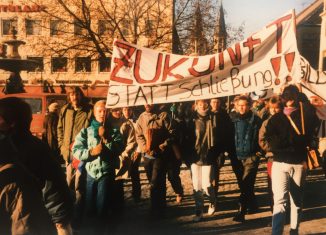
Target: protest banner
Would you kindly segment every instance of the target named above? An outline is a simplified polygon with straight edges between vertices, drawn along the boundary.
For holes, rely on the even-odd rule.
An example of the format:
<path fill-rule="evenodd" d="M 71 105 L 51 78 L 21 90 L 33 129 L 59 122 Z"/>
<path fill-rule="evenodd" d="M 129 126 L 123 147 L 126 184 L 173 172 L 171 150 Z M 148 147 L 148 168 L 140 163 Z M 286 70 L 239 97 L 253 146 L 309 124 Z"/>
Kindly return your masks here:
<path fill-rule="evenodd" d="M 295 33 L 295 19 L 294 10 L 280 18 L 270 23 L 257 33 L 217 54 L 201 56 L 187 56 L 171 54 L 157 51 L 135 45 L 119 40 L 114 40 L 112 60 L 112 70 L 108 89 L 107 108 L 133 106 L 147 104 L 179 102 L 213 98 L 234 95 L 267 89 L 278 88 L 289 82 L 299 82 L 301 76 L 300 57 L 297 47 Z"/>
<path fill-rule="evenodd" d="M 300 82 L 303 92 L 307 94 L 308 97 L 314 96 L 318 96 L 319 97 L 326 103 L 326 71 L 318 71 L 311 67 L 308 61 L 303 57 L 301 57 L 301 64 L 302 76 Z"/>

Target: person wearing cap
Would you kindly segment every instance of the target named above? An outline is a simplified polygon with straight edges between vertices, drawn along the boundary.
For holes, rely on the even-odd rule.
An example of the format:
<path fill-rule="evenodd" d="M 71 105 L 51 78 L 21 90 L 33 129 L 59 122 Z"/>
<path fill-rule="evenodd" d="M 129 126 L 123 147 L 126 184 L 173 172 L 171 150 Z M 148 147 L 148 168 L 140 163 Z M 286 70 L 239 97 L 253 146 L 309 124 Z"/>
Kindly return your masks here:
<path fill-rule="evenodd" d="M 43 141 L 47 143 L 52 150 L 55 155 L 58 159 L 59 163 L 60 161 L 59 159 L 60 151 L 58 147 L 57 130 L 58 121 L 59 117 L 59 104 L 56 102 L 52 102 L 48 107 L 48 112 L 46 116 L 45 117 L 43 125 L 45 131 L 44 132 L 42 138 Z"/>
<path fill-rule="evenodd" d="M 274 202 L 272 224 L 272 234 L 275 235 L 283 234 L 283 232 L 286 216 L 286 210 L 289 199 L 290 201 L 291 214 L 290 219 L 290 234 L 295 235 L 299 234 L 298 231 L 302 212 L 303 196 L 303 187 L 305 179 L 307 166 L 307 149 L 312 139 L 315 129 L 318 125 L 318 119 L 314 108 L 303 95 L 295 85 L 290 85 L 285 87 L 281 96 L 284 107 L 283 112 L 275 113 L 269 120 L 266 127 L 265 137 L 270 149 L 273 154 L 272 177 L 272 189 L 274 198 Z"/>

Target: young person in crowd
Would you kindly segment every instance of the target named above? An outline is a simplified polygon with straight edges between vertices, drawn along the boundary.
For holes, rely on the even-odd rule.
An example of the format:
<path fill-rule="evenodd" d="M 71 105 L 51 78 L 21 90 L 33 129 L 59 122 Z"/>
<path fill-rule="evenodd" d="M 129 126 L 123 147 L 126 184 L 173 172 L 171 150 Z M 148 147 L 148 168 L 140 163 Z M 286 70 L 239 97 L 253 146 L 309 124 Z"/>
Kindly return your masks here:
<path fill-rule="evenodd" d="M 259 156 L 260 148 L 258 144 L 258 134 L 261 124 L 261 119 L 257 116 L 251 111 L 251 101 L 250 97 L 246 96 L 239 96 L 236 105 L 238 113 L 237 112 L 233 119 L 235 134 L 235 140 L 236 154 L 237 158 L 241 161 L 242 165 L 236 170 L 239 170 L 240 180 L 239 184 L 241 193 L 239 201 L 240 205 L 239 210 L 237 214 L 233 220 L 239 222 L 245 222 L 245 215 L 247 212 L 255 212 L 258 208 L 256 198 L 254 192 L 254 186 L 258 169 L 259 161 Z"/>
<path fill-rule="evenodd" d="M 273 115 L 277 113 L 282 112 L 283 108 L 283 105 L 281 100 L 279 96 L 274 96 L 269 99 L 267 106 L 268 114 L 269 115 L 267 119 L 263 122 L 261 127 L 259 131 L 259 144 L 261 148 L 265 153 L 265 155 L 267 158 L 267 165 L 268 185 L 268 190 L 270 198 L 270 204 L 271 210 L 273 213 L 273 197 L 272 186 L 271 175 L 273 159 L 273 154 L 271 151 L 270 147 L 266 138 L 266 127 L 269 120 Z"/>
<path fill-rule="evenodd" d="M 71 234 L 71 224 L 73 209 L 73 203 L 65 178 L 64 173 L 48 145 L 30 133 L 30 126 L 32 119 L 32 112 L 29 104 L 21 99 L 14 97 L 8 97 L 6 98 L 0 99 L 0 115 L 10 128 L 7 131 L 8 136 L 11 136 L 12 144 L 15 148 L 17 152 L 17 162 L 21 164 L 25 168 L 35 177 L 42 192 L 44 204 L 52 220 L 53 224 L 55 224 L 59 234 Z"/>
<path fill-rule="evenodd" d="M 52 150 L 55 155 L 58 159 L 58 162 L 61 162 L 59 158 L 60 156 L 60 151 L 58 145 L 57 132 L 57 128 L 59 116 L 59 104 L 55 102 L 52 102 L 48 107 L 48 112 L 45 117 L 43 125 L 45 131 L 44 132 L 42 138 L 44 142 L 48 143 L 49 146 Z"/>
<path fill-rule="evenodd" d="M 213 165 L 213 169 L 215 176 L 213 183 L 216 193 L 216 197 L 217 195 L 219 186 L 220 168 L 224 165 L 226 154 L 232 158 L 234 158 L 234 154 L 230 154 L 235 152 L 234 145 L 234 130 L 232 122 L 228 114 L 222 107 L 220 99 L 215 98 L 210 100 L 210 108 L 212 116 L 212 120 L 214 124 L 214 138 L 215 142 L 214 145 L 215 151 L 217 155 L 217 159 Z"/>
<path fill-rule="evenodd" d="M 131 107 L 123 107 L 122 110 L 122 124 L 120 130 L 123 136 L 125 144 L 125 148 L 121 156 L 124 159 L 128 158 L 130 160 L 129 173 L 131 178 L 132 186 L 132 195 L 135 202 L 139 202 L 141 195 L 141 186 L 140 181 L 139 166 L 141 158 L 140 150 L 137 151 L 137 146 L 135 127 L 136 123 L 132 120 L 133 111 Z"/>
<path fill-rule="evenodd" d="M 74 141 L 76 136 L 82 128 L 85 128 L 89 126 L 92 113 L 92 106 L 88 102 L 82 91 L 79 87 L 69 87 L 68 90 L 67 97 L 68 103 L 62 107 L 60 111 L 57 129 L 58 146 L 66 164 L 66 177 L 69 188 L 72 190 L 75 200 L 75 205 L 73 226 L 77 229 L 81 221 L 83 212 L 84 202 L 85 181 L 86 175 L 83 170 L 82 163 L 79 163 L 81 167 L 77 168 L 73 166 L 73 156 L 71 151 L 71 147 Z"/>
<path fill-rule="evenodd" d="M 115 162 L 123 148 L 123 144 L 122 137 L 119 130 L 110 129 L 103 126 L 104 124 L 106 114 L 105 101 L 101 100 L 94 104 L 94 117 L 91 121 L 90 126 L 82 129 L 75 139 L 72 150 L 74 156 L 85 163 L 85 168 L 87 173 L 86 184 L 86 190 L 85 199 L 87 222 L 93 229 L 103 231 L 109 210 L 109 203 L 110 199 L 113 195 L 112 190 L 114 186 L 115 176 Z M 90 219 L 94 216 L 94 220 Z"/>
<path fill-rule="evenodd" d="M 216 162 L 218 154 L 215 147 L 216 142 L 214 132 L 215 127 L 216 129 L 216 123 L 213 121 L 213 117 L 209 109 L 208 100 L 196 100 L 196 111 L 192 122 L 189 126 L 189 135 L 187 139 L 189 141 L 187 145 L 189 149 L 187 154 L 190 156 L 191 162 L 191 173 L 194 192 L 195 208 L 195 215 L 193 220 L 197 222 L 202 219 L 204 211 L 204 195 L 206 194 L 209 198 L 209 205 L 207 215 L 214 215 L 216 208 L 216 195 L 215 189 L 212 184 L 213 179 L 215 179 L 215 171 L 213 174 L 213 166 Z"/>
<path fill-rule="evenodd" d="M 159 217 L 164 216 L 164 211 L 166 207 L 166 183 L 167 161 L 167 154 L 170 154 L 171 150 L 171 145 L 175 139 L 175 128 L 172 121 L 171 121 L 167 112 L 160 112 L 154 109 L 154 105 L 148 104 L 144 106 L 145 110 L 139 117 L 136 124 L 136 136 L 138 144 L 144 156 L 144 165 L 147 177 L 150 184 L 151 212 L 154 217 Z"/>
<path fill-rule="evenodd" d="M 283 112 L 277 113 L 270 118 L 266 127 L 266 131 L 265 136 L 273 156 L 272 177 L 272 187 L 274 198 L 273 216 L 272 225 L 272 235 L 278 235 L 283 233 L 286 214 L 286 206 L 289 199 L 290 199 L 291 216 L 290 221 L 290 234 L 297 235 L 302 211 L 303 193 L 303 186 L 305 179 L 307 164 L 307 147 L 312 139 L 314 131 L 318 123 L 318 119 L 312 105 L 308 102 L 302 102 L 301 96 L 298 88 L 294 85 L 290 85 L 285 87 L 281 96 L 283 101 L 284 107 Z"/>

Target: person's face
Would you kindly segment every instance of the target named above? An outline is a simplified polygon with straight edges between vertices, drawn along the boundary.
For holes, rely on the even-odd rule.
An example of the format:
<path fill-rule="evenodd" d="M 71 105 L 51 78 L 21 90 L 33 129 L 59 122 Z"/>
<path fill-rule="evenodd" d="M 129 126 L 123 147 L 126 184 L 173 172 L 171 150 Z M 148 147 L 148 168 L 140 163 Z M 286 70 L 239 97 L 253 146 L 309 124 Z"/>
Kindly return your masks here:
<path fill-rule="evenodd" d="M 116 108 L 111 110 L 112 117 L 117 118 L 115 119 L 119 119 L 121 116 L 121 109 L 120 108 Z"/>
<path fill-rule="evenodd" d="M 144 106 L 146 112 L 151 112 L 154 106 L 153 104 L 147 104 L 145 105 Z"/>
<path fill-rule="evenodd" d="M 73 106 L 79 106 L 81 102 L 81 95 L 78 93 L 73 92 L 69 94 L 69 98 L 71 103 L 72 103 Z"/>
<path fill-rule="evenodd" d="M 238 112 L 242 115 L 247 113 L 248 111 L 249 113 L 250 108 L 248 102 L 245 100 L 238 100 L 237 103 L 237 108 Z"/>
<path fill-rule="evenodd" d="M 128 107 L 124 107 L 122 110 L 122 112 L 123 116 L 127 119 L 130 119 L 132 115 L 132 109 Z"/>
<path fill-rule="evenodd" d="M 211 99 L 210 103 L 211 109 L 214 113 L 215 112 L 219 110 L 220 106 L 220 101 L 217 99 Z"/>
<path fill-rule="evenodd" d="M 286 107 L 294 107 L 295 105 L 295 104 L 294 100 L 289 100 L 285 103 Z"/>
<path fill-rule="evenodd" d="M 269 112 L 272 116 L 273 115 L 280 112 L 281 110 L 280 106 L 277 104 L 270 104 L 269 107 Z"/>
<path fill-rule="evenodd" d="M 94 110 L 94 114 L 95 118 L 98 122 L 103 123 L 105 119 L 106 111 L 105 105 L 99 105 L 95 107 Z"/>
<path fill-rule="evenodd" d="M 203 100 L 198 100 L 196 104 L 197 108 L 198 111 L 202 112 L 206 111 L 208 107 L 208 103 Z"/>

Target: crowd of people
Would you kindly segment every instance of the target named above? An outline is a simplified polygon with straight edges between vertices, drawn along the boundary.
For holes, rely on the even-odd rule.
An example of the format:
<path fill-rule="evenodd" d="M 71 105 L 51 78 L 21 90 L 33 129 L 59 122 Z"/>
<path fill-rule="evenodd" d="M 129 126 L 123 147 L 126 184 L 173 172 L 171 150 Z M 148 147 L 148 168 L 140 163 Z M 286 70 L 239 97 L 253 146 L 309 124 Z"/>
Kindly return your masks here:
<path fill-rule="evenodd" d="M 176 196 L 176 202 L 181 204 L 184 195 L 182 181 L 179 175 L 181 163 L 185 163 L 190 170 L 195 205 L 193 222 L 201 221 L 206 212 L 204 204 L 206 195 L 209 201 L 207 216 L 212 216 L 217 210 L 220 170 L 226 158 L 229 158 L 240 190 L 239 209 L 232 220 L 243 223 L 247 213 L 256 213 L 259 207 L 255 194 L 255 182 L 260 160 L 263 156 L 267 158 L 268 185 L 272 215 L 272 235 L 282 234 L 287 211 L 290 211 L 290 234 L 298 234 L 303 200 L 303 187 L 307 170 L 307 147 L 320 150 L 321 157 L 326 158 L 325 131 L 325 120 L 319 112 L 321 105 L 309 100 L 294 84 L 284 88 L 281 95 L 254 102 L 246 95 L 236 96 L 233 101 L 233 109 L 227 112 L 222 101 L 217 98 L 207 100 L 199 99 L 194 102 L 188 102 L 168 104 L 146 104 L 139 113 L 141 107 L 130 107 L 106 109 L 106 100 L 99 100 L 92 106 L 79 87 L 69 88 L 67 95 L 67 104 L 60 108 L 55 101 L 48 106 L 48 114 L 44 123 L 45 132 L 42 141 L 31 134 L 30 129 L 32 114 L 30 106 L 19 98 L 11 97 L 0 99 L 0 234 L 71 234 L 82 226 L 91 233 L 102 234 L 106 232 L 106 222 L 111 214 L 116 218 L 124 212 L 124 180 L 131 178 L 133 200 L 137 203 L 142 199 L 139 169 L 140 163 L 143 164 L 150 187 L 150 214 L 153 219 L 162 218 L 166 209 L 166 178 L 169 180 Z M 61 167 L 60 163 L 65 163 L 65 172 Z"/>

